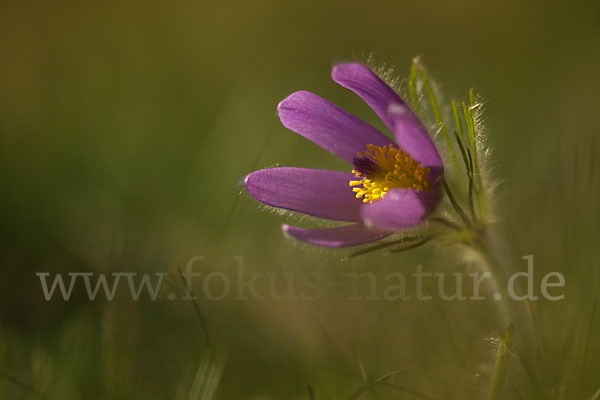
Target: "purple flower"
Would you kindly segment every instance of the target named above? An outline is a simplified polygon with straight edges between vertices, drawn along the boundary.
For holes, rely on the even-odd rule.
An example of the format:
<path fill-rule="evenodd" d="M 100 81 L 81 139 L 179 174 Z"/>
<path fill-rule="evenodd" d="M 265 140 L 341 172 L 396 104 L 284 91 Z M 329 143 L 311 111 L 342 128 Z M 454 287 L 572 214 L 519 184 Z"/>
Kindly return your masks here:
<path fill-rule="evenodd" d="M 291 94 L 278 105 L 278 114 L 283 125 L 351 164 L 348 172 L 287 167 L 270 168 L 253 172 L 246 177 L 245 183 L 249 193 L 259 201 L 270 206 L 286 209 L 330 220 L 352 222 L 348 225 L 321 229 L 305 229 L 283 224 L 283 231 L 296 239 L 312 244 L 329 247 L 355 246 L 378 240 L 403 229 L 418 225 L 435 210 L 441 200 L 440 179 L 443 174 L 443 164 L 435 145 L 420 120 L 400 97 L 372 71 L 362 64 L 349 63 L 336 66 L 332 71 L 332 79 L 342 86 L 353 91 L 369 105 L 394 135 L 395 142 L 370 125 L 326 100 L 310 92 L 300 91 Z"/>

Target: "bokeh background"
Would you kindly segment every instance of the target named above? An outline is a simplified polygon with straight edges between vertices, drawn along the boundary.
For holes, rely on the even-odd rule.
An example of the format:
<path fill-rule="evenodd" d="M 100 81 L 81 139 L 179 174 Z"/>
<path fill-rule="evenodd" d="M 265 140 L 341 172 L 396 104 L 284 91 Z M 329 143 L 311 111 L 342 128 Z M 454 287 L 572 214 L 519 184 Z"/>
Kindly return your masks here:
<path fill-rule="evenodd" d="M 374 255 L 343 262 L 345 253 L 309 249 L 286 240 L 278 227 L 287 217 L 264 211 L 243 191 L 240 182 L 249 171 L 275 165 L 345 168 L 337 159 L 281 126 L 275 112 L 277 103 L 294 90 L 314 91 L 378 126 L 378 120 L 358 98 L 329 80 L 332 63 L 373 58 L 406 79 L 412 58 L 420 55 L 448 98 L 463 99 L 471 87 L 483 96 L 495 178 L 502 183 L 496 200 L 498 220 L 506 240 L 507 257 L 525 269 L 522 255 L 535 254 L 536 282 L 548 271 L 559 271 L 566 277 L 565 300 L 535 302 L 533 313 L 539 344 L 535 350 L 515 342 L 502 398 L 592 399 L 598 397 L 600 357 L 598 222 L 599 186 L 600 5 L 593 1 L 343 1 L 171 1 L 39 2 L 27 1 L 0 3 L 0 392 L 4 398 L 101 399 L 348 399 L 364 384 L 394 370 L 407 369 L 360 396 L 366 399 L 484 399 L 489 388 L 499 325 L 496 302 L 349 301 L 351 287 L 323 288 L 324 295 L 313 301 L 285 300 L 212 301 L 200 296 L 197 313 L 189 300 L 132 301 L 127 290 L 120 290 L 113 301 L 87 299 L 83 287 L 76 285 L 71 301 L 44 300 L 36 272 L 110 272 L 169 273 L 169 286 L 180 298 L 184 291 L 177 273 L 194 255 L 205 258 L 194 267 L 203 274 L 218 271 L 235 278 L 240 259 L 246 273 L 269 273 L 285 289 L 286 277 L 318 272 L 326 282 L 339 280 L 351 272 L 371 272 L 380 279 L 392 271 L 412 272 L 419 263 L 429 272 L 460 272 L 474 267 L 449 248 L 430 246 L 396 256 Z"/>

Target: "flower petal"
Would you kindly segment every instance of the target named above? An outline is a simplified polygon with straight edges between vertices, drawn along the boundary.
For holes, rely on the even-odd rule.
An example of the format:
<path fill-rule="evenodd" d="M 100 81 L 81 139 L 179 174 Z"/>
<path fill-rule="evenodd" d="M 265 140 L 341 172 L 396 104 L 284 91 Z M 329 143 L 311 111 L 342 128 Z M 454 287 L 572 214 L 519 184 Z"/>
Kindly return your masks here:
<path fill-rule="evenodd" d="M 438 190 L 432 192 L 428 191 L 415 191 L 411 189 L 393 189 L 387 193 L 383 199 L 364 206 L 361 214 L 366 225 L 374 225 L 378 227 L 392 229 L 401 229 L 415 226 L 421 222 L 435 210 L 441 199 L 441 192 Z M 439 189 L 438 184 L 435 189 Z"/>
<path fill-rule="evenodd" d="M 288 235 L 296 239 L 310 244 L 327 247 L 344 247 L 355 246 L 379 240 L 391 234 L 390 232 L 369 230 L 363 224 L 353 224 L 334 228 L 314 229 L 307 229 L 286 225 L 282 225 L 283 231 Z"/>
<path fill-rule="evenodd" d="M 392 104 L 388 111 L 393 123 L 393 132 L 400 147 L 409 153 L 411 157 L 423 165 L 431 168 L 429 179 L 433 182 L 437 181 L 437 178 L 443 174 L 443 163 L 439 154 L 432 140 L 427 131 L 418 118 L 406 104 Z"/>
<path fill-rule="evenodd" d="M 312 93 L 304 91 L 298 91 L 290 95 L 279 104 L 278 109 L 279 118 L 284 126 L 308 139 L 333 154 L 351 163 L 358 152 L 365 152 L 367 143 L 379 146 L 384 146 L 394 142 L 370 125 L 330 102 Z"/>
<path fill-rule="evenodd" d="M 402 104 L 404 103 L 393 89 L 388 86 L 387 84 L 365 65 L 357 63 L 345 63 L 335 66 L 332 70 L 332 78 L 335 82 L 348 89 L 353 91 L 365 101 L 376 113 L 383 122 L 392 130 L 394 125 L 388 114 L 388 109 L 391 104 Z"/>
<path fill-rule="evenodd" d="M 332 71 L 332 77 L 334 81 L 344 87 L 353 91 L 359 96 L 370 106 L 393 133 L 399 146 L 406 151 L 416 160 L 433 169 L 442 169 L 442 161 L 433 142 L 426 129 L 417 117 L 403 100 L 386 83 L 367 67 L 358 63 L 348 63 L 335 66 Z"/>
<path fill-rule="evenodd" d="M 262 203 L 275 207 L 287 209 L 326 219 L 355 222 L 360 220 L 360 210 L 362 203 L 355 195 L 349 186 L 349 181 L 354 179 L 354 175 L 350 173 L 334 171 L 288 167 L 279 167 L 256 171 L 248 175 L 245 180 L 246 187 L 252 196 Z"/>

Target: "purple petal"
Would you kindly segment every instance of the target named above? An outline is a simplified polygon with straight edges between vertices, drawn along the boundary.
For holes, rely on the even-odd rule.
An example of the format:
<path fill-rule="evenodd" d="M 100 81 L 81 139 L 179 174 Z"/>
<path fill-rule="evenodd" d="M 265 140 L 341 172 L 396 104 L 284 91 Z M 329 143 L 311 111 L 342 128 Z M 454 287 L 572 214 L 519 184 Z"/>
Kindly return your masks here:
<path fill-rule="evenodd" d="M 379 240 L 391 234 L 390 232 L 369 230 L 363 224 L 354 224 L 350 225 L 331 228 L 317 229 L 307 229 L 286 225 L 282 226 L 283 231 L 288 235 L 298 240 L 315 245 L 327 247 L 344 247 L 355 246 Z"/>
<path fill-rule="evenodd" d="M 332 79 L 342 86 L 353 91 L 369 105 L 394 134 L 399 146 L 406 151 L 417 161 L 421 162 L 425 166 L 430 167 L 435 170 L 442 168 L 442 162 L 438 152 L 427 131 L 418 118 L 394 90 L 366 66 L 356 63 L 348 63 L 335 66 L 332 71 Z"/>
<path fill-rule="evenodd" d="M 346 63 L 335 66 L 332 71 L 332 79 L 337 83 L 344 87 L 353 91 L 365 101 L 376 113 L 379 117 L 388 127 L 392 132 L 394 124 L 388 113 L 389 106 L 392 104 L 405 104 L 393 89 L 392 89 L 381 79 L 367 67 L 358 63 Z"/>
<path fill-rule="evenodd" d="M 409 153 L 411 157 L 423 165 L 431 168 L 429 180 L 434 183 L 443 173 L 443 164 L 440 156 L 430 136 L 425 128 L 417 117 L 406 104 L 392 104 L 389 109 L 389 114 L 393 122 L 393 132 L 400 147 Z"/>
<path fill-rule="evenodd" d="M 441 199 L 441 192 L 438 190 L 432 192 L 428 191 L 415 191 L 411 189 L 393 189 L 386 194 L 384 198 L 371 204 L 365 205 L 362 210 L 362 216 L 366 225 L 374 225 L 378 227 L 392 229 L 401 229 L 411 227 L 420 223 L 434 211 L 438 205 Z"/>
<path fill-rule="evenodd" d="M 246 187 L 252 196 L 262 203 L 275 207 L 287 209 L 326 219 L 355 222 L 361 220 L 360 213 L 362 202 L 356 198 L 354 193 L 349 186 L 349 181 L 355 179 L 353 174 L 344 172 L 288 167 L 280 167 L 256 171 L 248 175 L 245 180 Z"/>
<path fill-rule="evenodd" d="M 365 152 L 367 143 L 379 146 L 384 146 L 394 142 L 370 125 L 326 100 L 312 93 L 304 91 L 300 91 L 291 94 L 279 104 L 278 109 L 279 118 L 284 126 L 308 139 L 321 147 L 347 161 L 351 162 L 358 152 Z"/>

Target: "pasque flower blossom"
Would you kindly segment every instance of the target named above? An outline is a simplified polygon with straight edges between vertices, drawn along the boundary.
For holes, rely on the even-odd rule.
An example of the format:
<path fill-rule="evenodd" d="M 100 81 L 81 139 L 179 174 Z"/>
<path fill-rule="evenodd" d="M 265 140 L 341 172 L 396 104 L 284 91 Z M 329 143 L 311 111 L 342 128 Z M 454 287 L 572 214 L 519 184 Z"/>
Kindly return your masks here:
<path fill-rule="evenodd" d="M 289 167 L 274 167 L 253 172 L 246 177 L 245 184 L 250 194 L 259 201 L 267 205 L 290 210 L 325 219 L 351 223 L 330 228 L 308 229 L 283 224 L 284 232 L 299 240 L 320 246 L 333 247 L 355 246 L 379 240 L 401 230 L 418 225 L 434 212 L 442 197 L 440 181 L 444 171 L 441 157 L 422 122 L 396 92 L 366 66 L 356 63 L 336 65 L 331 72 L 335 82 L 357 94 L 368 104 L 393 134 L 395 141 L 365 122 L 328 101 L 310 92 L 300 91 L 291 94 L 278 105 L 278 115 L 284 126 L 351 164 L 347 172 Z"/>

